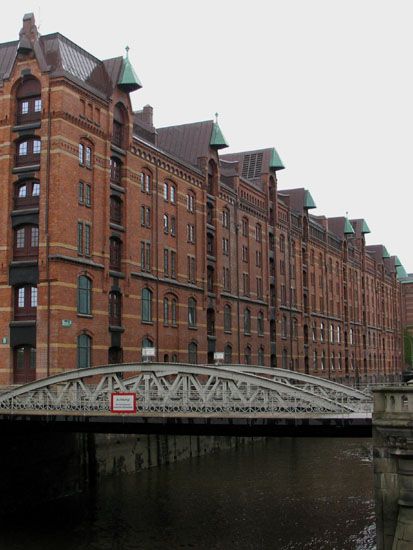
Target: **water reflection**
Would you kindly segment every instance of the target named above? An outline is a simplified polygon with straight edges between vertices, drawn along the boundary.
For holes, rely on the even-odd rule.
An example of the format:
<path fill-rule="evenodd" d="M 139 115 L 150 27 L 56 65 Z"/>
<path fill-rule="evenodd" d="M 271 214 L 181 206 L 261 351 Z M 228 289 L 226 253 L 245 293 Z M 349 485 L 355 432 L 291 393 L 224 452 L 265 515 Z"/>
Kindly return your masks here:
<path fill-rule="evenodd" d="M 101 550 L 203 549 L 350 550 L 370 550 L 374 549 L 373 480 L 370 440 L 330 439 L 269 439 L 252 445 L 167 466 L 102 481 L 93 494 L 59 503 L 40 510 L 30 517 L 20 518 L 0 530 L 0 548 L 7 550 L 27 549 L 34 550 L 76 549 Z"/>

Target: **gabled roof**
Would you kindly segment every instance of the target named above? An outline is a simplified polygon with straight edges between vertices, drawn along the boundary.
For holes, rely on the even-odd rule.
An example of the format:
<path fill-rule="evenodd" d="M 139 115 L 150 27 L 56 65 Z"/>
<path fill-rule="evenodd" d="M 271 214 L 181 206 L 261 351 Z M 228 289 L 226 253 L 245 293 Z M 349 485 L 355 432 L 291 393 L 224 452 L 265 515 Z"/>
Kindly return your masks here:
<path fill-rule="evenodd" d="M 309 191 L 303 188 L 299 188 L 295 189 L 291 189 L 279 191 L 284 195 L 288 195 L 290 198 L 290 205 L 292 209 L 296 211 L 301 212 L 305 209 L 309 209 L 316 208 L 315 203 Z"/>
<path fill-rule="evenodd" d="M 284 166 L 274 147 L 268 149 L 264 149 L 221 155 L 221 158 L 231 161 L 239 161 L 241 168 L 241 176 L 247 179 L 252 180 L 260 177 L 262 173 L 284 169 Z"/>
<path fill-rule="evenodd" d="M 51 77 L 64 76 L 89 91 L 105 99 L 109 99 L 116 85 L 120 84 L 126 92 L 141 86 L 141 85 L 128 60 L 124 60 L 120 57 L 104 61 L 98 59 L 60 33 L 56 33 L 43 36 L 38 35 L 33 14 L 26 14 L 23 20 L 23 28 L 20 32 L 20 41 L 11 42 L 0 45 L 0 81 L 9 78 L 15 62 L 18 48 L 22 51 L 33 51 L 38 62 L 41 71 L 49 73 Z M 29 27 L 34 31 L 31 35 L 27 34 Z"/>
<path fill-rule="evenodd" d="M 341 238 L 345 235 L 354 235 L 354 229 L 351 224 L 347 217 L 333 217 L 328 219 L 328 230 L 336 235 Z"/>
<path fill-rule="evenodd" d="M 208 157 L 210 153 L 211 141 L 214 130 L 214 120 L 204 121 L 161 128 L 157 128 L 158 138 L 158 146 L 162 149 L 169 152 L 175 156 L 188 162 L 194 166 L 198 166 L 198 158 L 203 157 Z"/>
<path fill-rule="evenodd" d="M 366 234 L 371 232 L 368 226 L 366 221 L 363 219 L 351 219 L 350 221 L 352 226 L 353 226 L 355 232 L 358 236 Z"/>

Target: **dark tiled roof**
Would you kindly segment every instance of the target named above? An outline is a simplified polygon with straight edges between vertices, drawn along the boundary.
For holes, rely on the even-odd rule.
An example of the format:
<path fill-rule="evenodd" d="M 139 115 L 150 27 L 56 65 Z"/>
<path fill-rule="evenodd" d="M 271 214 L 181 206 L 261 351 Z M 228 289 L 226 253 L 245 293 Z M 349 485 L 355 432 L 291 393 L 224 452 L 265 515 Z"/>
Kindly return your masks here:
<path fill-rule="evenodd" d="M 277 167 L 273 165 L 274 159 L 274 154 L 275 150 L 272 148 L 257 150 L 226 154 L 221 156 L 222 159 L 230 161 L 239 161 L 241 169 L 241 176 L 247 179 L 252 180 L 260 177 L 262 173 L 269 173 L 270 168 L 281 169 L 281 165 Z"/>
<path fill-rule="evenodd" d="M 159 147 L 179 158 L 184 160 L 194 166 L 198 166 L 198 157 L 208 157 L 210 150 L 210 143 L 214 122 L 211 120 L 200 122 L 167 127 L 157 129 L 158 137 L 157 142 Z"/>
<path fill-rule="evenodd" d="M 18 41 L 8 42 L 9 43 L 0 44 L 0 80 L 8 77 L 12 69 L 16 55 L 17 51 Z"/>

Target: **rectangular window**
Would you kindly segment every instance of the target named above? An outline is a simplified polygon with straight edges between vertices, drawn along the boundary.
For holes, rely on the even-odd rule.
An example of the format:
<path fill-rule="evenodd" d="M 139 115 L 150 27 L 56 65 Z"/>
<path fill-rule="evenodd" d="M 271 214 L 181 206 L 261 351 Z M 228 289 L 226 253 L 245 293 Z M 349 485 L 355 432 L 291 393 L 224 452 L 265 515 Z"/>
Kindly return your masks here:
<path fill-rule="evenodd" d="M 256 280 L 257 286 L 257 298 L 262 299 L 263 297 L 263 288 L 262 279 L 259 277 L 258 276 Z"/>
<path fill-rule="evenodd" d="M 225 255 L 229 255 L 229 241 L 228 239 L 224 237 L 222 241 L 223 253 Z"/>
<path fill-rule="evenodd" d="M 27 101 L 22 101 L 21 106 L 21 114 L 27 114 L 29 110 L 29 102 Z"/>
<path fill-rule="evenodd" d="M 195 226 L 192 224 L 187 224 L 187 241 L 191 243 L 195 243 Z"/>
<path fill-rule="evenodd" d="M 80 181 L 79 183 L 78 190 L 78 200 L 79 204 L 83 204 L 84 202 L 84 186 L 83 182 Z"/>
<path fill-rule="evenodd" d="M 41 99 L 36 99 L 34 102 L 34 112 L 40 112 L 42 108 L 42 103 Z"/>
<path fill-rule="evenodd" d="M 78 254 L 83 254 L 83 224 L 82 222 L 78 222 L 77 227 L 77 250 Z"/>
<path fill-rule="evenodd" d="M 25 304 L 25 289 L 26 288 L 22 287 L 18 289 L 18 307 L 20 308 L 24 308 Z"/>
<path fill-rule="evenodd" d="M 242 261 L 247 262 L 248 262 L 248 247 L 244 245 L 242 247 Z"/>
<path fill-rule="evenodd" d="M 171 184 L 170 191 L 170 202 L 173 204 L 175 204 L 176 200 L 176 190 L 174 186 L 172 185 Z"/>
<path fill-rule="evenodd" d="M 32 227 L 31 232 L 31 247 L 33 248 L 37 248 L 39 244 L 39 228 L 37 227 Z"/>
<path fill-rule="evenodd" d="M 249 276 L 247 273 L 243 273 L 243 294 L 245 295 L 249 295 L 250 291 L 249 282 Z"/>
<path fill-rule="evenodd" d="M 33 286 L 31 288 L 31 306 L 32 308 L 37 307 L 37 287 Z"/>
<path fill-rule="evenodd" d="M 169 251 L 168 249 L 164 249 L 164 265 L 163 269 L 164 271 L 164 276 L 167 277 L 169 276 Z"/>
<path fill-rule="evenodd" d="M 261 251 L 256 251 L 256 265 L 257 267 L 261 267 L 262 265 L 262 255 Z"/>
<path fill-rule="evenodd" d="M 171 272 L 171 276 L 172 278 L 176 278 L 176 253 L 175 251 L 171 251 L 170 264 Z"/>
<path fill-rule="evenodd" d="M 84 247 L 86 257 L 91 255 L 91 227 L 89 224 L 85 224 L 85 242 Z"/>
<path fill-rule="evenodd" d="M 196 282 L 196 261 L 195 257 L 191 256 L 187 256 L 188 279 L 189 282 L 194 283 Z"/>
<path fill-rule="evenodd" d="M 146 227 L 151 227 L 151 211 L 150 207 L 146 207 L 145 213 L 146 215 Z"/>
<path fill-rule="evenodd" d="M 91 168 L 92 162 L 92 152 L 90 147 L 86 147 L 85 152 L 85 163 L 88 168 Z"/>
<path fill-rule="evenodd" d="M 91 186 L 88 184 L 86 184 L 85 191 L 85 204 L 87 207 L 91 207 Z"/>
<path fill-rule="evenodd" d="M 169 219 L 167 214 L 164 214 L 163 219 L 163 223 L 164 233 L 167 234 L 169 233 Z"/>
<path fill-rule="evenodd" d="M 163 185 L 163 197 L 165 201 L 168 201 L 168 184 L 165 182 Z"/>
<path fill-rule="evenodd" d="M 84 163 L 84 148 L 83 144 L 79 144 L 78 155 L 79 160 L 79 164 L 83 165 Z"/>

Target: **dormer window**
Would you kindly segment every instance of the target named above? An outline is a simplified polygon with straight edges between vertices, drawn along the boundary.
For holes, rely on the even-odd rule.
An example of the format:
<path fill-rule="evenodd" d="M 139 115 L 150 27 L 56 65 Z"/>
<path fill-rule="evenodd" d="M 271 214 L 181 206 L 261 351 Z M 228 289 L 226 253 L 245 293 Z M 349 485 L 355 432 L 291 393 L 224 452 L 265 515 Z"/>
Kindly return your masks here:
<path fill-rule="evenodd" d="M 42 109 L 41 90 L 40 84 L 35 78 L 30 78 L 23 81 L 17 89 L 17 112 L 16 121 L 18 125 L 27 124 L 40 121 Z"/>

